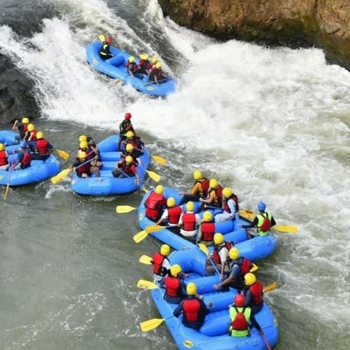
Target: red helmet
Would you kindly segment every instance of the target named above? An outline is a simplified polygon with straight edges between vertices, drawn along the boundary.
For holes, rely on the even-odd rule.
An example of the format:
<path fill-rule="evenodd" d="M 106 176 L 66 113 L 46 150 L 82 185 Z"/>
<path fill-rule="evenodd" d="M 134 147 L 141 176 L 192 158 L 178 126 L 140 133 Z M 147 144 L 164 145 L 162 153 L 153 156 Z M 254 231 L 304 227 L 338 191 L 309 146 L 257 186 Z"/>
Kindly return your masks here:
<path fill-rule="evenodd" d="M 129 112 L 125 114 L 125 119 L 131 119 L 132 116 L 131 113 L 129 113 Z"/>
<path fill-rule="evenodd" d="M 105 41 L 107 44 L 111 44 L 112 43 L 112 39 L 109 37 L 107 37 Z"/>
<path fill-rule="evenodd" d="M 234 302 L 236 306 L 241 307 L 244 305 L 245 301 L 245 299 L 244 295 L 238 294 L 237 294 L 234 299 Z"/>

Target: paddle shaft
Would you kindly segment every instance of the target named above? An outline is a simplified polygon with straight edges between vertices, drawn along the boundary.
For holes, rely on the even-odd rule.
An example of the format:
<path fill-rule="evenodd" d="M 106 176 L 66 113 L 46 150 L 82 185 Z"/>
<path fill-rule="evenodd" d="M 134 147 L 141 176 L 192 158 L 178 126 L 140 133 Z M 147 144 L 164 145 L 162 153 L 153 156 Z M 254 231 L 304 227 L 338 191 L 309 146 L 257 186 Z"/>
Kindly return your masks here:
<path fill-rule="evenodd" d="M 10 172 L 8 180 L 8 184 L 7 184 L 4 196 L 4 198 L 2 199 L 6 200 L 8 195 L 10 183 L 11 177 L 14 170 L 14 167 L 11 166 L 11 162 L 10 164 Z M 14 151 L 12 151 L 12 155 L 14 156 Z"/>
<path fill-rule="evenodd" d="M 261 334 L 261 336 L 268 350 L 272 350 L 264 334 Z"/>

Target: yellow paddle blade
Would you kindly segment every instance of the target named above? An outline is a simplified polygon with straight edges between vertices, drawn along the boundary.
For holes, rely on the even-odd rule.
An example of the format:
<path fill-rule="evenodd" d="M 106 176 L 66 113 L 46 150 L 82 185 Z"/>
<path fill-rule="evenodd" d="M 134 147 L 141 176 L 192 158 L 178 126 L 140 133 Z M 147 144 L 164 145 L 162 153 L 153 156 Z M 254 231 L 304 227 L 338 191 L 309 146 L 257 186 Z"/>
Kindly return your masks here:
<path fill-rule="evenodd" d="M 101 33 L 98 37 L 100 41 L 104 42 L 105 40 L 105 36 L 102 34 Z"/>
<path fill-rule="evenodd" d="M 246 219 L 251 220 L 253 220 L 255 216 L 254 212 L 250 211 L 251 210 L 242 209 L 239 211 L 239 215 Z"/>
<path fill-rule="evenodd" d="M 116 213 L 120 214 L 121 213 L 128 213 L 138 208 L 126 205 L 120 205 L 116 207 Z"/>
<path fill-rule="evenodd" d="M 140 327 L 142 332 L 147 332 L 156 328 L 160 325 L 166 320 L 164 319 L 151 319 L 140 323 Z"/>
<path fill-rule="evenodd" d="M 118 83 L 122 82 L 122 79 L 118 78 L 120 79 L 116 79 L 115 82 L 115 84 L 120 84 Z"/>
<path fill-rule="evenodd" d="M 209 255 L 209 251 L 206 245 L 205 247 L 205 244 L 201 243 L 200 243 L 198 245 L 201 250 L 207 255 Z"/>
<path fill-rule="evenodd" d="M 263 289 L 263 292 L 269 292 L 277 288 L 278 287 L 278 283 L 277 282 L 273 282 L 273 283 L 269 285 Z"/>
<path fill-rule="evenodd" d="M 144 280 L 143 281 L 142 279 L 137 282 L 137 287 L 143 289 L 154 289 L 159 288 L 156 284 L 150 281 Z"/>
<path fill-rule="evenodd" d="M 68 160 L 69 156 L 70 156 L 69 153 L 64 151 L 65 150 L 56 149 L 58 155 L 65 160 Z"/>
<path fill-rule="evenodd" d="M 9 188 L 10 184 L 8 183 L 6 187 L 6 189 L 3 200 L 6 200 L 9 192 Z"/>
<path fill-rule="evenodd" d="M 69 169 L 65 169 L 60 172 L 60 173 L 55 176 L 51 178 L 51 182 L 54 184 L 56 184 L 60 182 L 66 178 L 72 170 L 73 169 L 67 168 Z"/>
<path fill-rule="evenodd" d="M 150 171 L 146 170 L 146 171 L 151 179 L 152 179 L 156 182 L 159 182 L 161 177 L 160 176 L 160 175 L 152 171 Z"/>
<path fill-rule="evenodd" d="M 272 229 L 279 232 L 286 233 L 298 233 L 298 228 L 295 226 L 287 226 L 277 225 L 279 226 L 274 226 L 270 229 Z"/>
<path fill-rule="evenodd" d="M 258 266 L 256 264 L 252 263 L 253 266 L 250 270 L 250 272 L 254 272 L 258 270 Z"/>
<path fill-rule="evenodd" d="M 148 236 L 148 232 L 147 232 L 143 230 L 143 231 L 138 232 L 137 234 L 133 236 L 133 239 L 135 243 L 139 243 L 143 240 Z"/>
<path fill-rule="evenodd" d="M 152 265 L 152 258 L 146 255 L 142 255 L 139 259 L 139 262 L 143 264 L 150 265 Z"/>
<path fill-rule="evenodd" d="M 156 232 L 161 230 L 167 227 L 165 226 L 157 225 L 153 225 L 151 226 L 147 226 L 145 229 L 146 232 L 149 233 Z"/>
<path fill-rule="evenodd" d="M 167 161 L 166 159 L 160 156 L 154 155 L 152 155 L 152 159 L 156 162 L 161 165 L 166 165 Z"/>

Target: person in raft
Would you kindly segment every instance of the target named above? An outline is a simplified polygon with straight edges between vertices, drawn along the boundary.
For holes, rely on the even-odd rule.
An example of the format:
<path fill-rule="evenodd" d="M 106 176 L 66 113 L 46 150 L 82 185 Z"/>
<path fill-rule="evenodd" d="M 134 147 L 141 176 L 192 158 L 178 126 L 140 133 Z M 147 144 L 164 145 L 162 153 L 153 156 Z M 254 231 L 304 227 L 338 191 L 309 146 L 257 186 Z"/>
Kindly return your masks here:
<path fill-rule="evenodd" d="M 178 225 L 179 220 L 182 213 L 182 207 L 180 206 L 176 206 L 176 202 L 174 197 L 169 197 L 167 200 L 167 207 L 164 211 L 160 218 L 156 223 L 156 225 L 163 225 L 168 226 L 168 229 L 176 234 L 180 232 Z"/>
<path fill-rule="evenodd" d="M 193 173 L 193 177 L 195 181 L 191 191 L 189 192 L 180 192 L 183 196 L 180 201 L 179 204 L 180 205 L 187 203 L 189 201 L 199 201 L 200 198 L 206 198 L 208 194 L 209 186 L 210 182 L 208 178 L 203 177 L 202 172 L 199 170 L 195 170 Z"/>
<path fill-rule="evenodd" d="M 20 146 L 18 150 L 17 159 L 16 161 L 10 168 L 14 170 L 22 170 L 27 168 L 30 167 L 32 158 L 31 155 L 27 149 L 27 144 L 25 141 L 21 141 L 20 144 Z"/>
<path fill-rule="evenodd" d="M 202 296 L 197 295 L 197 285 L 193 282 L 189 282 L 186 289 L 188 296 L 182 301 L 180 303 L 174 311 L 173 314 L 176 318 L 183 314 L 182 322 L 184 326 L 197 330 L 199 330 L 203 325 L 207 314 L 209 314 L 212 304 L 210 301 L 206 306 Z"/>
<path fill-rule="evenodd" d="M 170 272 L 171 264 L 168 258 L 169 255 L 171 251 L 170 246 L 166 244 L 163 244 L 160 248 L 159 252 L 157 252 L 153 254 L 151 262 L 153 265 L 154 281 L 159 284 L 160 284 L 169 273 Z"/>
<path fill-rule="evenodd" d="M 159 85 L 166 82 L 168 79 L 166 75 L 164 73 L 161 68 L 162 66 L 160 62 L 157 62 L 155 66 L 155 69 L 152 70 L 149 76 L 149 82 L 151 83 L 155 83 L 158 85 Z"/>
<path fill-rule="evenodd" d="M 124 178 L 131 177 L 135 176 L 136 178 L 135 182 L 139 185 L 140 185 L 140 180 L 133 158 L 130 156 L 128 156 L 123 159 L 121 163 L 119 161 L 116 165 L 116 167 L 112 172 L 113 177 L 118 178 Z"/>
<path fill-rule="evenodd" d="M 2 143 L 0 143 L 0 170 L 8 170 L 10 166 L 10 164 L 8 160 L 8 154 L 6 150 L 5 149 L 5 145 Z"/>
<path fill-rule="evenodd" d="M 110 48 L 110 44 L 112 43 L 112 39 L 109 37 L 108 36 L 102 44 L 101 48 L 99 52 L 99 55 L 102 60 L 105 60 L 113 57 L 114 55 L 111 53 Z"/>
<path fill-rule="evenodd" d="M 32 154 L 32 159 L 35 160 L 42 160 L 44 161 L 49 158 L 51 154 L 53 151 L 53 146 L 44 138 L 44 134 L 40 131 L 38 131 L 36 135 L 37 140 L 36 143 L 34 154 Z"/>
<path fill-rule="evenodd" d="M 183 280 L 182 269 L 180 265 L 176 264 L 171 266 L 170 270 L 170 274 L 162 281 L 161 287 L 165 287 L 164 300 L 171 304 L 179 304 L 181 300 L 187 296 L 186 291 L 186 286 Z"/>
<path fill-rule="evenodd" d="M 228 332 L 231 336 L 239 338 L 246 337 L 250 336 L 250 324 L 257 329 L 259 334 L 262 335 L 264 334 L 258 322 L 257 322 L 251 309 L 249 306 L 244 306 L 245 302 L 245 298 L 242 294 L 237 294 L 234 299 L 234 305 L 230 305 L 229 308 L 230 319 L 231 321 Z"/>
<path fill-rule="evenodd" d="M 180 234 L 191 241 L 195 241 L 195 237 L 197 233 L 198 228 L 200 224 L 200 219 L 199 215 L 194 213 L 195 206 L 193 202 L 191 201 L 186 203 L 186 212 L 182 213 L 179 220 L 178 225 L 180 228 Z"/>
<path fill-rule="evenodd" d="M 23 139 L 27 131 L 27 128 L 29 123 L 29 119 L 28 117 L 24 117 L 20 120 L 22 121 L 20 123 L 19 120 L 15 120 L 15 121 L 12 127 L 12 130 L 16 130 L 19 132 L 19 136 L 16 136 L 15 139 L 17 142 L 17 144 Z"/>
<path fill-rule="evenodd" d="M 247 234 L 249 238 L 251 238 L 257 236 L 265 236 L 269 234 L 270 234 L 270 228 L 277 224 L 274 218 L 271 213 L 267 212 L 266 211 L 266 205 L 264 202 L 260 202 L 259 204 L 258 202 L 258 209 L 259 213 L 250 224 L 244 225 L 240 225 L 241 228 L 247 229 L 256 228 L 256 232 L 255 232 L 251 230 L 247 230 Z"/>
<path fill-rule="evenodd" d="M 231 188 L 224 188 L 222 192 L 222 206 L 223 212 L 219 214 L 215 215 L 215 222 L 222 222 L 230 220 L 237 220 L 239 217 L 239 212 L 238 197 L 236 196 Z"/>
<path fill-rule="evenodd" d="M 95 167 L 91 166 L 91 162 L 87 159 L 87 155 L 85 151 L 80 151 L 77 158 L 73 164 L 72 167 L 78 177 L 85 178 L 89 178 L 94 172 L 97 178 L 100 176 L 100 171 L 98 167 Z"/>
<path fill-rule="evenodd" d="M 123 141 L 126 141 L 127 137 L 126 138 L 126 133 L 129 131 L 133 132 L 135 135 L 135 132 L 131 121 L 132 115 L 131 113 L 127 112 L 124 116 L 124 120 L 120 123 L 119 128 L 119 136 L 118 147 L 117 151 L 122 151 L 121 146 Z"/>
<path fill-rule="evenodd" d="M 163 209 L 166 207 L 167 203 L 167 199 L 163 196 L 164 188 L 162 185 L 157 185 L 155 191 L 152 191 L 146 200 L 144 204 L 146 208 L 145 212 L 145 216 L 149 219 L 155 222 L 157 222 L 160 218 L 163 212 Z"/>

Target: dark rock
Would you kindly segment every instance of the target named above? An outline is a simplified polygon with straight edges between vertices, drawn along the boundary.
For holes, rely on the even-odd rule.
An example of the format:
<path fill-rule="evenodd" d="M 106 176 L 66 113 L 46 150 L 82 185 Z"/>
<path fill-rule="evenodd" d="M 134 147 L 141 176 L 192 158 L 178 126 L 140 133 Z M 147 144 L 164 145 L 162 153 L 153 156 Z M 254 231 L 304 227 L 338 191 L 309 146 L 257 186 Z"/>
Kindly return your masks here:
<path fill-rule="evenodd" d="M 268 0 L 158 0 L 165 14 L 179 24 L 221 40 L 237 39 L 272 46 L 288 46 L 292 48 L 307 47 L 316 47 L 324 50 L 328 62 L 338 64 L 350 70 L 350 2 L 346 0 L 294 0 L 290 1 Z"/>

